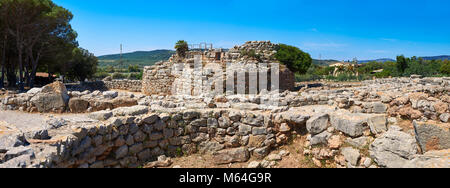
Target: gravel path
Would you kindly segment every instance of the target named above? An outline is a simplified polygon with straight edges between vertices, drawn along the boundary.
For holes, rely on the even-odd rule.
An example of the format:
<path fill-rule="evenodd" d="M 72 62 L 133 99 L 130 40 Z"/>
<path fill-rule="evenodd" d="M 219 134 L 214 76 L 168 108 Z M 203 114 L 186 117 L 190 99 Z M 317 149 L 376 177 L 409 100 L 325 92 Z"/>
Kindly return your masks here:
<path fill-rule="evenodd" d="M 46 121 L 52 118 L 62 118 L 67 121 L 74 122 L 93 121 L 89 119 L 88 120 L 87 115 L 83 114 L 49 114 L 27 113 L 15 111 L 0 111 L 0 122 L 6 123 L 6 126 L 14 129 L 18 129 L 23 131 L 28 130 L 38 129 L 47 124 Z"/>

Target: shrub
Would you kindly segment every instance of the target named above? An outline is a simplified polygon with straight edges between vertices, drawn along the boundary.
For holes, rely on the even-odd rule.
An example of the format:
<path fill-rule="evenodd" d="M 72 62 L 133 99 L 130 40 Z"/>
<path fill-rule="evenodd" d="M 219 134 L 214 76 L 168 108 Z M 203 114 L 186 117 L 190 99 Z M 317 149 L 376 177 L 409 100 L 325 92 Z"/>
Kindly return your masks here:
<path fill-rule="evenodd" d="M 186 57 L 186 52 L 189 51 L 189 47 L 187 42 L 183 40 L 180 40 L 176 43 L 175 48 L 176 50 L 178 55 L 181 57 Z"/>
<path fill-rule="evenodd" d="M 440 68 L 440 72 L 443 74 L 450 75 L 450 61 L 446 60 L 445 60 Z"/>
<path fill-rule="evenodd" d="M 142 78 L 142 72 L 138 72 L 140 73 L 130 73 L 127 78 L 127 79 L 132 80 L 141 80 Z"/>

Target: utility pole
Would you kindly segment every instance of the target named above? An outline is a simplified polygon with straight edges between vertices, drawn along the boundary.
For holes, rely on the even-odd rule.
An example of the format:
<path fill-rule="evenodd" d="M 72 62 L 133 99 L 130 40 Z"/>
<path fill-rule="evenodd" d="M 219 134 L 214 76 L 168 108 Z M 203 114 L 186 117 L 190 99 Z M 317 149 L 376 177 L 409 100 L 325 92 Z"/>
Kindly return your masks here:
<path fill-rule="evenodd" d="M 120 56 L 119 65 L 122 66 L 123 64 L 122 58 L 123 56 L 123 46 L 124 45 L 120 44 Z"/>

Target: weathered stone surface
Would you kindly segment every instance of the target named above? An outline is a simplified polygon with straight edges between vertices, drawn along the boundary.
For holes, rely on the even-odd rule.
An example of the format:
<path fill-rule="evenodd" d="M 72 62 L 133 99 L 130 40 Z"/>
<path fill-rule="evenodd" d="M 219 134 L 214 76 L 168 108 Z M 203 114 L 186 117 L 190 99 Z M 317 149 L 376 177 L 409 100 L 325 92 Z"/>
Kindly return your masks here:
<path fill-rule="evenodd" d="M 72 113 L 82 113 L 86 112 L 89 106 L 89 102 L 85 99 L 79 98 L 71 98 L 69 101 L 69 108 Z"/>
<path fill-rule="evenodd" d="M 434 104 L 433 107 L 437 113 L 442 114 L 447 112 L 449 108 L 449 104 L 447 103 L 442 102 L 438 102 Z"/>
<path fill-rule="evenodd" d="M 326 131 L 319 134 L 315 135 L 313 135 L 310 140 L 311 145 L 326 144 L 328 143 L 328 139 L 332 136 L 332 134 Z"/>
<path fill-rule="evenodd" d="M 199 153 L 204 154 L 213 154 L 215 152 L 222 150 L 224 147 L 225 146 L 217 142 L 211 141 L 207 141 L 199 144 L 198 149 L 199 149 Z"/>
<path fill-rule="evenodd" d="M 416 153 L 417 155 L 417 145 L 415 139 L 410 135 L 406 133 L 398 131 L 390 130 L 382 136 L 383 137 L 378 138 L 371 144 L 370 149 L 370 154 L 377 164 L 382 167 L 395 168 L 400 168 L 404 167 L 407 161 L 413 158 Z"/>
<path fill-rule="evenodd" d="M 338 135 L 333 135 L 328 141 L 328 145 L 330 149 L 339 149 L 341 147 L 342 143 L 341 137 Z"/>
<path fill-rule="evenodd" d="M 450 168 L 450 151 L 448 148 L 447 150 L 433 151 L 428 152 L 423 155 L 418 155 L 414 157 L 415 158 L 410 161 L 406 162 L 405 166 L 403 167 L 408 168 Z"/>
<path fill-rule="evenodd" d="M 113 106 L 113 108 L 127 107 L 131 107 L 137 105 L 138 105 L 137 100 L 132 98 L 124 97 L 120 97 L 113 99 L 111 102 L 111 103 Z"/>
<path fill-rule="evenodd" d="M 126 145 L 124 145 L 120 147 L 115 151 L 115 155 L 116 159 L 119 159 L 125 157 L 128 153 L 128 146 Z"/>
<path fill-rule="evenodd" d="M 425 123 L 418 122 L 414 121 L 413 123 L 416 135 L 417 142 L 418 142 L 423 152 L 429 152 L 427 151 L 437 150 L 450 149 L 450 124 L 445 124 L 429 122 Z"/>
<path fill-rule="evenodd" d="M 307 122 L 306 124 L 308 132 L 314 135 L 318 134 L 324 131 L 328 128 L 329 122 L 329 115 L 327 114 L 320 114 L 322 115 L 318 115 L 311 117 Z"/>
<path fill-rule="evenodd" d="M 245 162 L 249 160 L 250 156 L 248 149 L 246 147 L 242 147 L 240 148 L 228 149 L 224 150 L 214 153 L 213 159 L 215 164 L 227 164 L 237 162 Z"/>
<path fill-rule="evenodd" d="M 363 136 L 362 137 L 351 139 L 353 138 L 349 138 L 346 140 L 346 144 L 347 143 L 353 146 L 354 147 L 362 149 L 363 148 L 369 144 L 369 137 Z"/>
<path fill-rule="evenodd" d="M 253 162 L 250 162 L 247 168 L 260 168 L 261 167 L 261 163 L 256 161 L 251 161 Z"/>
<path fill-rule="evenodd" d="M 439 117 L 440 120 L 445 123 L 450 123 L 449 121 L 450 117 L 450 114 L 448 113 L 443 113 L 445 114 L 441 114 Z"/>
<path fill-rule="evenodd" d="M 409 107 L 404 107 L 399 110 L 398 114 L 404 117 L 412 119 L 418 119 L 422 117 L 423 117 L 423 113 L 418 110 L 414 110 L 413 108 Z"/>
<path fill-rule="evenodd" d="M 263 127 L 253 127 L 252 130 L 252 135 L 263 135 L 267 134 L 267 129 Z"/>
<path fill-rule="evenodd" d="M 108 119 L 113 116 L 113 113 L 110 111 L 97 111 L 99 112 L 94 112 L 89 114 L 88 116 L 89 118 L 101 121 L 109 120 Z"/>
<path fill-rule="evenodd" d="M 375 102 L 377 103 L 373 103 L 372 106 L 373 110 L 372 108 L 373 113 L 385 113 L 387 110 L 387 106 L 384 104 L 380 102 Z"/>
<path fill-rule="evenodd" d="M 245 136 L 251 133 L 252 129 L 253 128 L 249 125 L 243 124 L 241 123 L 239 126 L 239 130 L 238 134 L 242 136 Z"/>
<path fill-rule="evenodd" d="M 147 106 L 133 106 L 131 107 L 123 107 L 115 109 L 112 111 L 115 117 L 116 116 L 133 116 L 140 115 L 148 113 L 149 110 Z"/>
<path fill-rule="evenodd" d="M 266 146 L 267 147 L 257 148 L 254 150 L 253 151 L 253 156 L 257 158 L 258 159 L 262 159 L 268 155 L 270 151 L 268 147 Z"/>
<path fill-rule="evenodd" d="M 66 88 L 63 83 L 59 82 L 54 82 L 54 83 L 44 86 L 41 91 L 34 96 L 30 101 L 37 109 L 40 112 L 51 112 L 49 111 L 63 112 L 66 108 L 66 106 L 69 100 L 69 97 Z"/>
<path fill-rule="evenodd" d="M 118 96 L 118 92 L 116 91 L 107 91 L 103 92 L 103 97 L 113 99 L 117 97 Z"/>
<path fill-rule="evenodd" d="M 29 155 L 30 157 L 34 157 L 34 152 L 31 148 L 22 146 L 18 146 L 20 147 L 15 147 L 11 148 L 5 153 L 4 160 L 7 161 L 14 158 L 18 157 L 22 155 Z"/>
<path fill-rule="evenodd" d="M 35 96 L 34 95 L 41 92 L 42 90 L 42 88 L 33 88 L 29 90 L 28 89 L 27 94 Z"/>
<path fill-rule="evenodd" d="M 6 153 L 7 149 L 8 149 L 12 147 L 16 147 L 20 146 L 24 144 L 24 140 L 23 136 L 22 136 L 18 134 L 14 134 L 10 135 L 0 135 L 0 152 L 3 151 L 5 151 Z"/>
<path fill-rule="evenodd" d="M 114 109 L 114 107 L 112 103 L 108 100 L 90 100 L 89 105 L 92 111 L 99 111 L 106 110 L 110 110 Z"/>
<path fill-rule="evenodd" d="M 25 168 L 30 167 L 32 158 L 30 155 L 22 155 L 18 157 L 16 157 L 14 158 L 5 162 L 0 164 L 0 168 Z"/>
<path fill-rule="evenodd" d="M 383 133 L 387 131 L 387 117 L 384 115 L 372 115 L 368 120 L 368 125 L 373 135 L 374 133 L 375 135 Z"/>
<path fill-rule="evenodd" d="M 65 110 L 66 106 L 66 102 L 62 95 L 57 93 L 39 93 L 30 100 L 31 104 L 32 102 L 39 112 L 44 112 L 59 111 L 61 112 Z"/>
<path fill-rule="evenodd" d="M 340 131 L 352 137 L 357 137 L 362 136 L 365 130 L 369 129 L 368 125 L 367 124 L 367 119 L 368 119 L 366 114 L 354 114 L 338 112 L 339 113 L 335 113 L 331 114 L 330 119 L 331 124 L 335 129 Z"/>
<path fill-rule="evenodd" d="M 345 158 L 345 160 L 351 164 L 353 166 L 357 166 L 358 164 L 359 158 L 360 160 L 360 155 L 359 150 L 350 147 L 346 147 L 341 150 L 341 152 Z"/>
<path fill-rule="evenodd" d="M 271 154 L 265 158 L 269 161 L 278 161 L 282 160 L 282 156 L 278 154 Z"/>

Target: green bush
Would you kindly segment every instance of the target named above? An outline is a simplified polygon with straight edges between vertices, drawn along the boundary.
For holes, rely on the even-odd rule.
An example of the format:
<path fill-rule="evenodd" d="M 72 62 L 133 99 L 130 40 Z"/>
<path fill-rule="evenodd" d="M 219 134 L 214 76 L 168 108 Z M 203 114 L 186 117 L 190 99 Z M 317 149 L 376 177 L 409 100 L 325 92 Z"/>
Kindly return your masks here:
<path fill-rule="evenodd" d="M 128 68 L 128 72 L 132 73 L 139 72 L 140 72 L 139 66 L 137 65 L 129 65 Z"/>
<path fill-rule="evenodd" d="M 442 64 L 440 68 L 440 72 L 443 74 L 450 75 L 450 62 L 449 60 L 445 60 Z"/>
<path fill-rule="evenodd" d="M 319 75 L 311 74 L 296 74 L 295 76 L 296 82 L 302 82 L 315 81 L 323 79 L 323 77 Z"/>
<path fill-rule="evenodd" d="M 180 40 L 176 43 L 175 47 L 177 54 L 181 57 L 185 57 L 187 52 L 188 50 L 189 52 L 189 47 L 187 42 L 183 40 Z"/>
<path fill-rule="evenodd" d="M 291 71 L 302 74 L 306 73 L 309 67 L 310 67 L 312 63 L 312 59 L 310 55 L 309 54 L 302 51 L 298 48 L 296 47 L 283 44 L 279 44 L 277 48 L 277 53 L 275 54 L 275 58 L 283 64 L 287 66 Z"/>
<path fill-rule="evenodd" d="M 132 80 L 141 80 L 142 78 L 142 74 L 143 76 L 142 72 L 138 72 L 140 73 L 130 73 L 127 78 L 127 79 Z"/>

